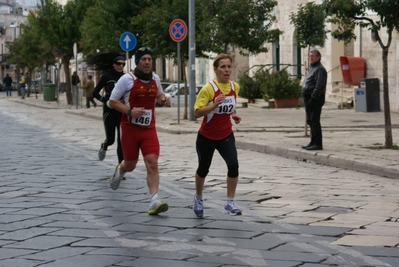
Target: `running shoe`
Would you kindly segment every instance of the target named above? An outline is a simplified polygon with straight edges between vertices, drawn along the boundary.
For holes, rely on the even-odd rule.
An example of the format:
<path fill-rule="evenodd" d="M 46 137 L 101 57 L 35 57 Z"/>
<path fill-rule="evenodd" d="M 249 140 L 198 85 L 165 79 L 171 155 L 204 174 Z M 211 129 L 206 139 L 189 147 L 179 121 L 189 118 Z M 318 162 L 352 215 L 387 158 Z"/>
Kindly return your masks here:
<path fill-rule="evenodd" d="M 203 199 L 198 199 L 195 195 L 194 197 L 194 201 L 193 210 L 194 212 L 197 217 L 202 218 L 203 216 Z"/>
<path fill-rule="evenodd" d="M 224 207 L 225 213 L 234 216 L 238 215 L 242 215 L 242 213 L 240 209 L 237 206 L 234 200 L 229 200 L 231 201 L 227 201 L 226 205 Z"/>
<path fill-rule="evenodd" d="M 98 153 L 98 157 L 100 161 L 103 161 L 105 158 L 106 154 L 106 150 L 102 150 L 104 149 L 101 147 Z"/>
<path fill-rule="evenodd" d="M 109 182 L 110 186 L 113 190 L 117 190 L 123 177 L 124 176 L 119 174 L 121 173 L 118 171 L 120 166 L 120 164 L 118 164 L 115 168 L 115 170 L 113 176 L 110 177 Z"/>
<path fill-rule="evenodd" d="M 150 206 L 148 213 L 150 215 L 156 215 L 162 212 L 166 212 L 168 209 L 169 208 L 167 203 L 165 202 L 161 202 L 161 201 L 157 199 L 151 203 Z"/>

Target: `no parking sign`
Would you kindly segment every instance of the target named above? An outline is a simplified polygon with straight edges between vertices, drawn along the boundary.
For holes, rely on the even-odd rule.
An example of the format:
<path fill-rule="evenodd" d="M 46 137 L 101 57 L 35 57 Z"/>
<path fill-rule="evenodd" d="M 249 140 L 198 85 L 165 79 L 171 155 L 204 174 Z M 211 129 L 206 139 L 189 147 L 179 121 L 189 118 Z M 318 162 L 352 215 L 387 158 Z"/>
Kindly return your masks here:
<path fill-rule="evenodd" d="M 187 26 L 185 22 L 183 20 L 179 19 L 174 19 L 170 25 L 169 29 L 170 37 L 176 42 L 180 42 L 185 39 L 185 38 L 187 34 Z"/>

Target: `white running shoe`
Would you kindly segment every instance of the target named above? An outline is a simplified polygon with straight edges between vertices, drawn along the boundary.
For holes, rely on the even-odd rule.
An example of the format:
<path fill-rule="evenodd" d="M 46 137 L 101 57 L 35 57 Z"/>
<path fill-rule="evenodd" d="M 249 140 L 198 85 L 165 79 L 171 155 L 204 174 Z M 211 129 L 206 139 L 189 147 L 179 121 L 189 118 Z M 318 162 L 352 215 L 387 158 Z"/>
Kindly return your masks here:
<path fill-rule="evenodd" d="M 234 216 L 238 215 L 242 215 L 242 213 L 241 211 L 236 204 L 234 200 L 229 200 L 231 201 L 227 201 L 226 205 L 224 207 L 225 213 Z"/>
<path fill-rule="evenodd" d="M 115 168 L 115 170 L 113 176 L 110 177 L 109 182 L 110 186 L 113 190 L 117 190 L 124 175 L 121 175 L 119 170 L 120 166 L 120 164 L 118 164 Z"/>
<path fill-rule="evenodd" d="M 150 205 L 150 207 L 148 213 L 150 215 L 156 215 L 162 212 L 164 212 L 168 210 L 168 204 L 165 202 L 161 202 L 160 200 L 156 199 Z"/>

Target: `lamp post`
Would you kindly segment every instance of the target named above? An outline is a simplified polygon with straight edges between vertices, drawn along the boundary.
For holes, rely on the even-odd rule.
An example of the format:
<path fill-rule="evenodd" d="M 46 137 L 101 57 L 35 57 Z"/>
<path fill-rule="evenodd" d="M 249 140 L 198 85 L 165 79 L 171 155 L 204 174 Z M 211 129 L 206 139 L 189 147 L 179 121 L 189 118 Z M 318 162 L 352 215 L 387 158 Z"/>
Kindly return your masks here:
<path fill-rule="evenodd" d="M 17 23 L 14 21 L 11 22 L 9 27 L 12 28 L 14 28 L 14 33 L 13 37 L 12 42 L 14 42 L 16 38 L 16 31 Z M 15 70 L 14 75 L 15 78 L 19 77 L 17 72 Z M 21 92 L 19 87 L 17 84 L 17 88 L 18 96 L 20 92 Z M 8 62 L 8 57 L 7 60 Z"/>
<path fill-rule="evenodd" d="M 12 23 L 11 21 L 10 28 L 14 28 L 14 35 L 13 42 L 16 38 L 16 33 L 17 23 L 13 21 Z"/>
<path fill-rule="evenodd" d="M 78 75 L 77 73 L 78 69 L 78 65 L 77 52 L 77 43 L 74 43 L 73 50 L 74 55 L 75 59 L 76 67 L 76 75 Z M 79 94 L 78 88 L 77 79 L 78 76 L 75 77 L 76 84 L 75 88 L 76 108 L 78 108 Z"/>

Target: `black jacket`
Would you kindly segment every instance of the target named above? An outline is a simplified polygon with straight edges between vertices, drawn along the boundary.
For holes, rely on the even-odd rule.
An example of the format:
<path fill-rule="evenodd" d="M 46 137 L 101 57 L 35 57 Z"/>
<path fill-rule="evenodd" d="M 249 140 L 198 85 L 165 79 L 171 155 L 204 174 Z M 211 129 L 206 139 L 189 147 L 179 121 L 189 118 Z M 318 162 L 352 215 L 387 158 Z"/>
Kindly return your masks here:
<path fill-rule="evenodd" d="M 10 76 L 6 76 L 3 80 L 3 83 L 6 85 L 4 86 L 10 87 L 12 84 L 12 78 Z"/>
<path fill-rule="evenodd" d="M 318 99 L 320 96 L 325 94 L 326 92 L 327 77 L 327 73 L 325 69 L 321 63 L 320 64 L 320 61 L 310 66 L 311 67 L 303 82 L 302 89 L 302 95 L 305 96 L 310 96 L 315 99 Z"/>
<path fill-rule="evenodd" d="M 93 93 L 92 94 L 95 98 L 104 103 L 105 103 L 109 100 L 110 96 L 115 84 L 124 73 L 122 72 L 120 73 L 113 69 L 101 76 L 100 80 L 94 89 Z M 105 89 L 102 97 L 100 94 L 101 89 Z"/>

